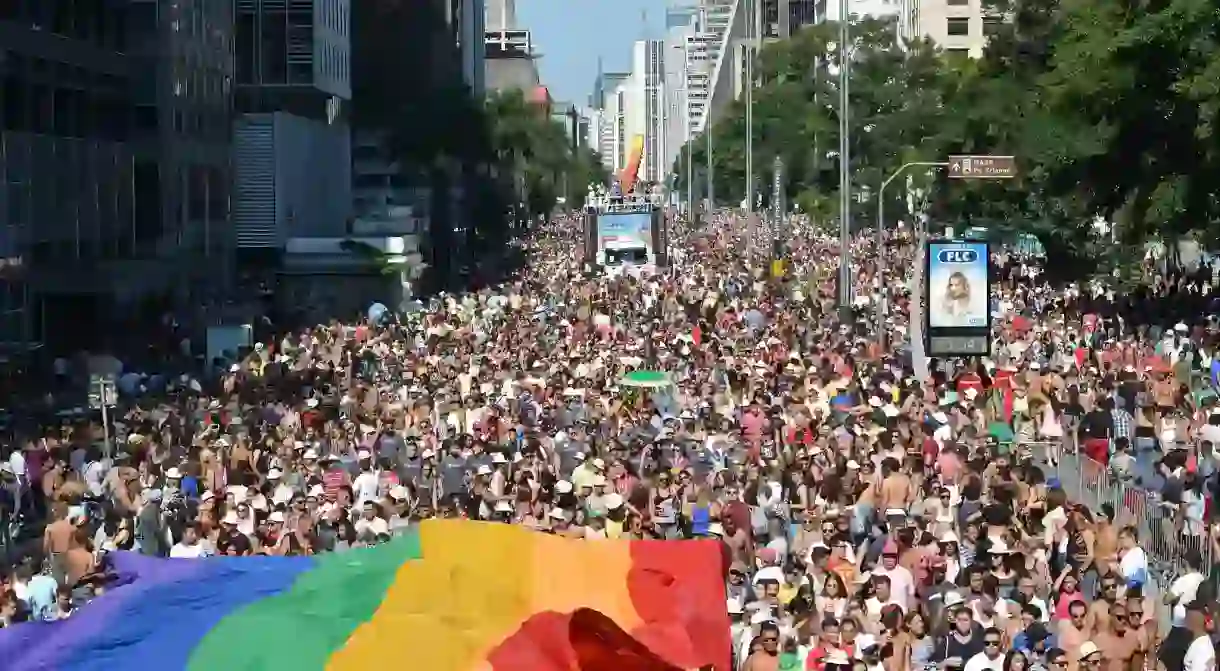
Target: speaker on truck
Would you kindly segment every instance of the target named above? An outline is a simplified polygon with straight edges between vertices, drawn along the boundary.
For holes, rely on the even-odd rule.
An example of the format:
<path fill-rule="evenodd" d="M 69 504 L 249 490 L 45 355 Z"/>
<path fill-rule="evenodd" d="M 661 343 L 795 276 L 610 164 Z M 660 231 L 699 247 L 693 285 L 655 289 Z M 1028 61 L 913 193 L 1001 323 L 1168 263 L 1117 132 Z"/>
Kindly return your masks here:
<path fill-rule="evenodd" d="M 655 264 L 659 267 L 668 267 L 668 222 L 666 218 L 666 214 L 662 208 L 653 208 L 651 215 L 652 220 L 651 231 L 652 243 L 655 259 Z"/>

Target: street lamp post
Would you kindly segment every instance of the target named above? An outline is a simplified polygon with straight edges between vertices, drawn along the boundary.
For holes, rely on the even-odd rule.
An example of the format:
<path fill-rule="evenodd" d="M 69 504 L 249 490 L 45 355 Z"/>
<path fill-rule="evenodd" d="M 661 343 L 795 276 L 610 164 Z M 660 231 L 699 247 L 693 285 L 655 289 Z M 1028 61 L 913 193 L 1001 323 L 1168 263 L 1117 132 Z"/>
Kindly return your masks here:
<path fill-rule="evenodd" d="M 840 0 L 839 35 L 838 51 L 840 107 L 839 111 L 840 195 L 840 307 L 843 314 L 850 310 L 851 301 L 850 242 L 850 222 L 851 200 L 850 194 L 849 99 L 849 79 L 850 65 L 848 41 L 849 37 L 849 0 Z"/>
<path fill-rule="evenodd" d="M 919 161 L 905 163 L 881 183 L 878 193 L 878 206 L 876 240 L 877 276 L 885 287 L 884 280 L 881 276 L 885 269 L 884 240 L 883 236 L 884 226 L 884 194 L 888 185 L 907 170 L 914 167 L 944 167 L 949 165 L 945 162 L 926 162 Z M 880 346 L 884 350 L 886 343 L 887 335 L 884 327 L 885 311 L 878 305 L 876 311 L 876 327 Z"/>
<path fill-rule="evenodd" d="M 757 36 L 754 31 L 755 25 L 754 17 L 758 7 L 758 0 L 744 0 L 748 9 L 745 16 L 746 32 L 746 47 L 748 51 L 748 56 L 746 60 L 745 75 L 746 88 L 745 92 L 746 154 L 745 176 L 746 184 L 746 210 L 747 216 L 753 212 L 755 199 L 753 171 L 753 95 L 752 91 L 754 84 L 754 57 L 755 53 L 754 42 Z M 707 116 L 705 112 L 705 129 Z"/>

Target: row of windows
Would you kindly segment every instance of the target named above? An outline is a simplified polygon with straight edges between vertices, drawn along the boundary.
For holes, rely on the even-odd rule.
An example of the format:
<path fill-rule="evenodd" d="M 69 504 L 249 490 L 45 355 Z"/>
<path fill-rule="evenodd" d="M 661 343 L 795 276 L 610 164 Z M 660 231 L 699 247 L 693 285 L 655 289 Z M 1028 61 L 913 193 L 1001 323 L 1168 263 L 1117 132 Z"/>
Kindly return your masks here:
<path fill-rule="evenodd" d="M 125 51 L 127 39 L 123 10 L 119 7 L 127 3 L 116 3 L 105 0 L 0 0 L 0 21 L 11 21 L 34 29 L 85 41 L 117 51 Z"/>
<path fill-rule="evenodd" d="M 332 44 L 323 44 L 318 51 L 321 57 L 320 70 L 323 76 L 333 81 L 348 81 L 350 77 L 348 51 L 341 46 Z"/>
<path fill-rule="evenodd" d="M 946 19 L 946 35 L 953 36 L 967 37 L 971 36 L 970 23 L 970 18 L 962 17 L 951 17 Z M 982 23 L 982 34 L 987 37 L 994 35 L 1003 24 L 1002 18 L 997 16 L 984 16 Z"/>
<path fill-rule="evenodd" d="M 321 4 L 320 12 L 322 25 L 342 36 L 347 36 L 349 32 L 350 8 L 347 2 L 343 0 L 315 0 Z"/>

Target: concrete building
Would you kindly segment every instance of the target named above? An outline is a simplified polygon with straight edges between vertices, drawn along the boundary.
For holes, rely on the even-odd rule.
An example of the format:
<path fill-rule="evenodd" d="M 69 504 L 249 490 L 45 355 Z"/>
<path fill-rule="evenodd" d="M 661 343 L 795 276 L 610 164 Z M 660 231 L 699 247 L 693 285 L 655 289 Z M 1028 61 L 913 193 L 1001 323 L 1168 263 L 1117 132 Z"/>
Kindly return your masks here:
<path fill-rule="evenodd" d="M 661 40 L 638 40 L 633 44 L 631 73 L 623 84 L 624 137 L 616 138 L 629 147 L 635 137 L 644 137 L 643 151 L 637 179 L 647 182 L 664 182 L 670 166 L 664 162 L 666 140 L 664 127 L 666 94 L 664 87 L 665 57 L 665 42 Z M 631 157 L 626 155 L 621 164 L 625 166 Z"/>
<path fill-rule="evenodd" d="M 1006 19 L 1001 15 L 987 13 L 983 0 L 915 0 L 914 5 L 914 15 L 913 24 L 916 28 L 917 34 L 928 37 L 950 53 L 975 58 L 981 57 L 987 40 Z"/>
<path fill-rule="evenodd" d="M 522 28 L 518 25 L 515 8 L 515 0 L 484 0 L 484 47 L 487 89 L 491 91 L 519 90 L 528 98 L 537 100 L 540 95 L 541 83 L 535 59 L 539 56 L 535 48 L 530 31 Z"/>
<path fill-rule="evenodd" d="M 0 5 L 0 215 L 0 344 L 42 340 L 56 353 L 95 343 L 107 324 L 143 298 L 178 291 L 181 302 L 191 301 L 191 284 L 224 281 L 228 239 L 229 141 L 232 17 L 231 4 L 186 0 L 171 4 L 146 1 L 81 3 L 11 0 Z"/>
<path fill-rule="evenodd" d="M 235 39 L 238 117 L 234 127 L 235 178 L 234 183 L 234 227 L 237 247 L 243 258 L 257 265 L 266 265 L 265 252 L 283 252 L 290 237 L 342 235 L 351 212 L 350 137 L 345 106 L 351 97 L 350 0 L 238 0 Z"/>
<path fill-rule="evenodd" d="M 671 169 L 675 164 L 679 153 L 691 137 L 686 108 L 686 59 L 687 40 L 696 33 L 699 9 L 694 5 L 668 7 L 666 15 L 664 78 L 665 104 L 665 136 L 663 164 Z"/>
<path fill-rule="evenodd" d="M 599 73 L 594 83 L 594 91 L 590 101 L 590 107 L 596 112 L 597 122 L 595 130 L 590 130 L 597 138 L 597 149 L 607 170 L 617 174 L 626 164 L 628 140 L 626 121 L 628 98 L 625 87 L 631 73 Z"/>
<path fill-rule="evenodd" d="M 838 0 L 761 0 L 762 36 L 764 40 L 788 38 L 803 26 L 817 24 L 825 19 L 828 4 L 833 4 Z"/>

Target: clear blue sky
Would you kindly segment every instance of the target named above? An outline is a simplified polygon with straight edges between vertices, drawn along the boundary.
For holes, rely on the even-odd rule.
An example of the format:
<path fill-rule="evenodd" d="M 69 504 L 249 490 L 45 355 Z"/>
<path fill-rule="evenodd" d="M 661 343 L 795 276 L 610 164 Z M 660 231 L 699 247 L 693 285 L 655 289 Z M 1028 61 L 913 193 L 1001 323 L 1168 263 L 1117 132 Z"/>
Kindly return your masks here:
<path fill-rule="evenodd" d="M 543 55 L 539 64 L 542 80 L 554 100 L 586 105 L 597 73 L 598 56 L 602 56 L 605 71 L 627 71 L 630 67 L 632 42 L 641 39 L 660 39 L 664 34 L 666 0 L 517 0 L 517 20 L 520 28 L 530 30 L 536 47 Z"/>

